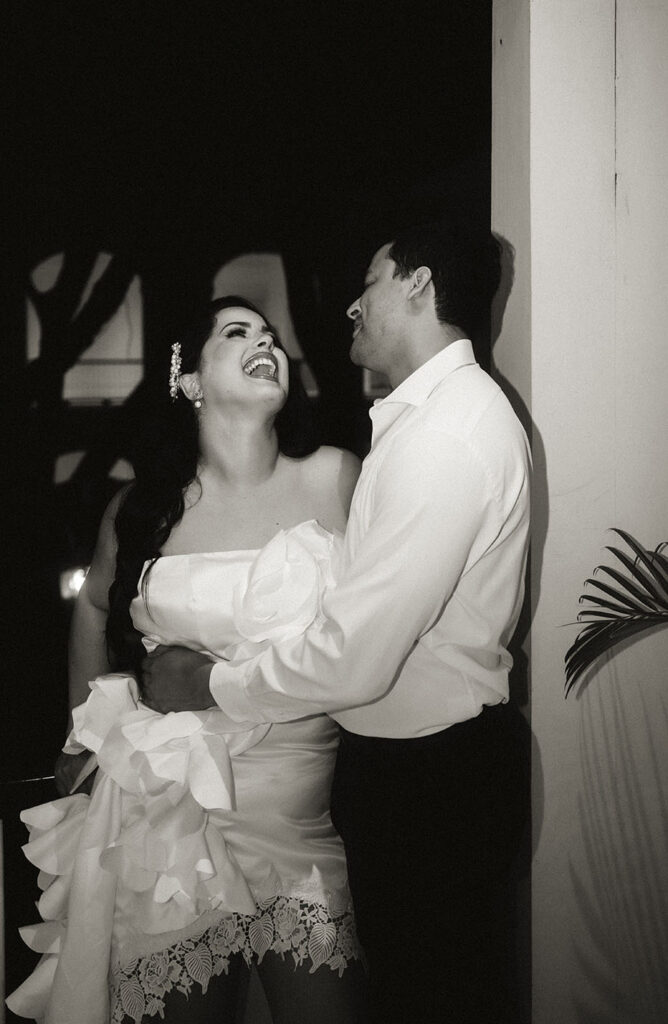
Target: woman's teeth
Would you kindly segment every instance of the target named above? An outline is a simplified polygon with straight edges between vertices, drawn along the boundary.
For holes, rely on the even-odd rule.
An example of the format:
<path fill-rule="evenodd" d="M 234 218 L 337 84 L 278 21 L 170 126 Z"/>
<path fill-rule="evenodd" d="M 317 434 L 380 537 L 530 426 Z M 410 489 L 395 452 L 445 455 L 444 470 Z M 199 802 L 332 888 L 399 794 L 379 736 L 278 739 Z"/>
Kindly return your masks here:
<path fill-rule="evenodd" d="M 266 356 L 259 356 L 248 361 L 243 367 L 244 372 L 249 376 L 262 377 L 267 377 L 274 380 L 276 376 L 276 365 L 273 360 Z"/>

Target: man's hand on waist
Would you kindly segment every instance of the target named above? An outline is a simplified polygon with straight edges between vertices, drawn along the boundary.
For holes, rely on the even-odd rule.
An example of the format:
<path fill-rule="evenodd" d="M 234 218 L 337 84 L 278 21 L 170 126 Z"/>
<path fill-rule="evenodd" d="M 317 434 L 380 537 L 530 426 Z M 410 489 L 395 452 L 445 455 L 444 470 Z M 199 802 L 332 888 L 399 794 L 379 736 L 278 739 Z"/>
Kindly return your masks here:
<path fill-rule="evenodd" d="M 75 754 L 60 752 L 54 768 L 55 783 L 58 794 L 62 797 L 70 795 L 73 791 L 73 787 L 83 768 L 93 754 L 87 749 Z M 86 776 L 75 792 L 90 794 L 94 779 L 94 772 Z"/>
<path fill-rule="evenodd" d="M 209 657 L 201 653 L 182 647 L 158 646 L 153 652 L 145 657 L 142 662 L 141 694 L 143 703 L 150 708 L 163 714 L 169 712 L 202 710 L 216 706 L 209 687 L 209 679 L 212 663 Z"/>

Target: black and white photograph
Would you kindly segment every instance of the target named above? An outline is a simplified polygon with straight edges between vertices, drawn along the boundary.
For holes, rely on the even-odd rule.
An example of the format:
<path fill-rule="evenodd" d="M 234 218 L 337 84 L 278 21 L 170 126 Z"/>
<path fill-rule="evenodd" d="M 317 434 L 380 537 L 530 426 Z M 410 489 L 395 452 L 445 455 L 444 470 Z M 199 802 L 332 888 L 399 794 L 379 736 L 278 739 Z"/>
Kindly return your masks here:
<path fill-rule="evenodd" d="M 664 1024 L 668 1017 L 668 247 L 668 5 L 662 0 L 251 0 L 191 5 L 9 1 L 2 10 L 2 313 L 5 583 L 0 801 L 0 1024 Z"/>

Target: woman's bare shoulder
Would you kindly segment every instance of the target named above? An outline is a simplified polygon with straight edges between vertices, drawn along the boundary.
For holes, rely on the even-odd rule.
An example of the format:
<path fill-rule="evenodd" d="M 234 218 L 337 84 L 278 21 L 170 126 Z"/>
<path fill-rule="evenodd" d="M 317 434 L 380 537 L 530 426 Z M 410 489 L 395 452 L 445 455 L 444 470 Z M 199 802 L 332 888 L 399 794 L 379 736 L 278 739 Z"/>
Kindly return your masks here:
<path fill-rule="evenodd" d="M 307 472 L 324 480 L 329 478 L 334 483 L 340 483 L 345 479 L 352 479 L 354 485 L 360 472 L 361 460 L 349 450 L 329 445 L 322 445 L 305 460 L 305 468 Z"/>
<path fill-rule="evenodd" d="M 319 518 L 323 516 L 326 509 L 336 528 L 343 529 L 361 466 L 360 459 L 348 450 L 332 446 L 322 446 L 306 459 L 303 468 L 304 480 L 318 505 L 322 505 L 323 511 L 319 513 Z"/>

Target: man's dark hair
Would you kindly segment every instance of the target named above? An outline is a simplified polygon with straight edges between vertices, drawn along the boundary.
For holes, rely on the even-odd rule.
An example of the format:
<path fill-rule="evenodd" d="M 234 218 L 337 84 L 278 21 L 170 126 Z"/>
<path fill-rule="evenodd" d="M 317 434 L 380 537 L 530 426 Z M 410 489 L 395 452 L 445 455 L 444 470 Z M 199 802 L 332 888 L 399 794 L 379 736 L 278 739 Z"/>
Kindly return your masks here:
<path fill-rule="evenodd" d="M 395 276 L 406 278 L 420 266 L 427 266 L 431 271 L 435 294 L 435 308 L 439 321 L 465 328 L 487 314 L 493 297 L 499 285 L 501 272 L 501 245 L 491 232 L 472 231 L 454 221 L 439 221 L 410 227 L 401 231 L 392 244 L 388 255 L 396 264 Z"/>

